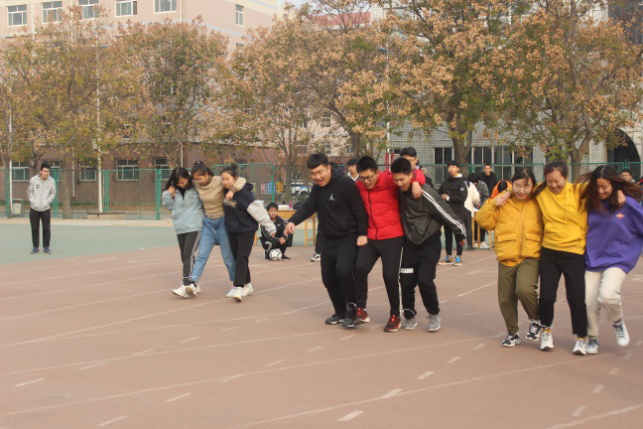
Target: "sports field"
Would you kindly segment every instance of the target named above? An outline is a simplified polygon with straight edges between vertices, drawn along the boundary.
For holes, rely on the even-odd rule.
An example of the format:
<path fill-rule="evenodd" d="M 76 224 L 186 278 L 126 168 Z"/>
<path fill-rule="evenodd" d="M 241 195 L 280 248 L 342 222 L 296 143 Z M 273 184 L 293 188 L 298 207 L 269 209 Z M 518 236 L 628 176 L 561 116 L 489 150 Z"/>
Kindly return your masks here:
<path fill-rule="evenodd" d="M 496 261 L 493 251 L 465 252 L 463 267 L 439 266 L 437 282 L 442 308 L 442 329 L 434 334 L 424 330 L 426 312 L 422 308 L 420 325 L 414 331 L 382 332 L 389 311 L 379 263 L 371 275 L 368 310 L 372 321 L 351 330 L 322 323 L 332 310 L 320 278 L 319 263 L 310 263 L 311 247 L 290 248 L 291 261 L 265 261 L 259 245 L 252 251 L 251 266 L 255 293 L 239 304 L 224 297 L 230 286 L 217 247 L 200 282 L 204 291 L 195 299 L 180 299 L 169 292 L 180 283 L 180 264 L 175 235 L 169 224 L 132 225 L 53 222 L 52 255 L 30 255 L 30 231 L 27 223 L 7 222 L 0 224 L 0 400 L 0 428 L 245 428 L 564 428 L 641 428 L 643 411 L 643 263 L 628 276 L 623 289 L 625 318 L 632 340 L 627 348 L 618 348 L 612 327 L 602 320 L 599 355 L 582 357 L 572 355 L 573 340 L 568 310 L 561 285 L 554 328 L 555 350 L 541 353 L 537 343 L 526 341 L 511 350 L 498 345 L 506 334 L 496 299 Z M 521 308 L 521 337 L 527 329 L 527 320 Z"/>

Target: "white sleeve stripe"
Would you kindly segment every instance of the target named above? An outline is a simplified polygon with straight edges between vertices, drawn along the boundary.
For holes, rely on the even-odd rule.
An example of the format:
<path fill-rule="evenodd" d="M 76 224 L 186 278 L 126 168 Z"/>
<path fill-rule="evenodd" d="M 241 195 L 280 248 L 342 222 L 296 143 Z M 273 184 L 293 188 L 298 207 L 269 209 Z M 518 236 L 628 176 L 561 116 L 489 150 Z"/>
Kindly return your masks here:
<path fill-rule="evenodd" d="M 450 219 L 453 223 L 457 225 L 459 229 L 463 232 L 465 231 L 464 225 L 462 224 L 460 220 L 449 215 L 449 213 L 444 210 L 435 200 L 429 193 L 423 190 L 422 193 L 425 198 L 438 209 L 439 212 L 442 213 L 445 218 Z"/>

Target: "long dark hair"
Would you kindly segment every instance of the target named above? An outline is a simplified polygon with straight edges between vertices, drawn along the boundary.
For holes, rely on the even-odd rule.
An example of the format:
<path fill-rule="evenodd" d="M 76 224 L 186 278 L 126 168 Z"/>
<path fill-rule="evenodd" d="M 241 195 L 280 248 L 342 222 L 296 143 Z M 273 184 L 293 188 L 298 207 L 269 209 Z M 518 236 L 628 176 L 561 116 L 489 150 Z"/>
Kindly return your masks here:
<path fill-rule="evenodd" d="M 615 212 L 620 206 L 618 199 L 618 190 L 622 191 L 624 195 L 629 196 L 640 202 L 641 198 L 641 189 L 637 184 L 628 182 L 619 175 L 615 169 L 607 165 L 603 165 L 596 168 L 595 170 L 580 177 L 579 182 L 588 184 L 582 195 L 582 201 L 586 201 L 587 211 L 592 210 L 597 212 L 604 211 L 604 206 L 598 196 L 598 179 L 603 179 L 609 181 L 612 187 L 612 193 L 607 199 L 609 213 Z"/>
<path fill-rule="evenodd" d="M 205 164 L 201 161 L 197 161 L 193 166 L 191 171 L 192 175 L 196 174 L 214 176 L 214 174 L 212 170 Z"/>
<path fill-rule="evenodd" d="M 176 167 L 172 172 L 165 186 L 165 190 L 168 190 L 171 186 L 177 189 L 181 192 L 182 196 L 186 190 L 192 188 L 193 186 L 192 178 L 188 170 L 182 167 Z M 189 180 L 185 188 L 178 187 L 179 178 L 185 178 Z"/>
<path fill-rule="evenodd" d="M 535 197 L 540 194 L 547 186 L 546 180 L 546 176 L 556 170 L 558 170 L 562 176 L 566 179 L 568 178 L 569 170 L 567 165 L 563 160 L 558 160 L 549 162 L 545 165 L 543 173 L 543 182 L 539 185 L 538 185 L 533 194 L 534 198 Z"/>
<path fill-rule="evenodd" d="M 236 179 L 238 177 L 237 166 L 236 164 L 231 164 L 231 165 L 224 167 L 220 172 L 220 174 L 226 173 L 231 175 L 232 177 Z"/>

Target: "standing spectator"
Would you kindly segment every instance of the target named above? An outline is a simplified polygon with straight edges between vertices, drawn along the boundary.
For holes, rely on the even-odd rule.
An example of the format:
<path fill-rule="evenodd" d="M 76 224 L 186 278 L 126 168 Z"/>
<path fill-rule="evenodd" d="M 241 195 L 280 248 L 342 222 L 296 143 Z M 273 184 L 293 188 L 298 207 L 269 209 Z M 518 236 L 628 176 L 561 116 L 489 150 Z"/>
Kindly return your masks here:
<path fill-rule="evenodd" d="M 446 201 L 460 221 L 464 223 L 465 211 L 464 204 L 468 195 L 467 186 L 460 173 L 460 168 L 457 162 L 453 160 L 447 164 L 448 168 L 449 178 L 442 183 L 439 190 L 442 199 Z M 455 236 L 454 231 L 445 225 L 445 241 L 446 255 L 445 259 L 439 262 L 439 265 L 445 265 L 452 264 L 456 266 L 462 265 L 462 257 L 463 245 L 461 241 L 456 239 L 456 249 L 457 253 L 455 259 L 452 257 L 453 243 Z"/>
<path fill-rule="evenodd" d="M 467 250 L 474 250 L 473 244 L 472 223 L 472 218 L 474 211 L 480 207 L 481 200 L 476 185 L 469 179 L 473 176 L 475 180 L 475 174 L 471 174 L 465 182 L 467 186 L 467 198 L 464 205 L 465 206 L 464 221 L 466 230 Z"/>
<path fill-rule="evenodd" d="M 31 178 L 27 193 L 30 204 L 30 221 L 32 233 L 32 242 L 33 246 L 31 254 L 35 254 L 39 253 L 40 225 L 42 221 L 43 231 L 43 251 L 47 254 L 51 254 L 50 244 L 51 236 L 51 205 L 55 198 L 56 192 L 56 187 L 54 179 L 50 177 L 51 171 L 51 166 L 46 163 L 42 163 L 39 174 Z"/>
<path fill-rule="evenodd" d="M 265 259 L 270 259 L 269 255 L 272 249 L 277 249 L 281 251 L 281 259 L 288 260 L 290 259 L 285 253 L 289 245 L 291 245 L 291 237 L 286 236 L 284 232 L 285 230 L 285 222 L 278 214 L 278 205 L 273 202 L 268 204 L 267 209 L 270 219 L 276 227 L 276 233 L 274 237 L 271 236 L 269 232 L 265 227 L 261 227 L 261 239 L 262 246 L 265 250 Z"/>
<path fill-rule="evenodd" d="M 490 191 L 487 187 L 486 183 L 481 180 L 481 174 L 471 173 L 468 180 L 475 184 L 480 197 L 480 205 L 478 208 L 482 207 L 490 195 Z M 480 241 L 480 249 L 489 249 L 489 246 L 486 244 L 485 239 L 486 230 L 481 227 L 479 228 L 477 227 L 473 229 L 474 241 Z M 480 232 L 479 237 L 478 236 L 478 231 Z"/>
<path fill-rule="evenodd" d="M 486 163 L 483 168 L 483 173 L 480 179 L 486 184 L 489 191 L 493 190 L 498 182 L 498 180 L 495 174 L 492 170 L 492 164 Z"/>
<path fill-rule="evenodd" d="M 353 158 L 352 158 L 347 161 L 347 165 L 348 175 L 355 183 L 358 179 L 357 164 L 357 159 Z"/>

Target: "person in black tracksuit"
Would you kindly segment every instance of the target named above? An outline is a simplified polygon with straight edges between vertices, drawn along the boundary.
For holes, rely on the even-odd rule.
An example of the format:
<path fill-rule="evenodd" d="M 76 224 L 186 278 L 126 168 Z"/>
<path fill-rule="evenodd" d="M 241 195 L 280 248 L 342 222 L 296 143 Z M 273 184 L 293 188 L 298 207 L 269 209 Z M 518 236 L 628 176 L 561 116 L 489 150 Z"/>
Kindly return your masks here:
<path fill-rule="evenodd" d="M 277 215 L 278 211 L 278 205 L 273 202 L 267 205 L 267 210 L 271 220 L 274 224 L 276 228 L 276 233 L 273 238 L 266 228 L 262 226 L 261 229 L 261 235 L 260 240 L 265 252 L 265 258 L 270 259 L 269 255 L 271 250 L 276 249 L 280 250 L 282 255 L 282 259 L 288 260 L 290 258 L 285 255 L 286 250 L 292 243 L 292 236 L 289 237 L 284 234 L 286 223 L 280 216 Z"/>
<path fill-rule="evenodd" d="M 321 255 L 322 280 L 327 290 L 334 309 L 334 314 L 326 320 L 326 324 L 337 324 L 344 321 L 347 310 L 352 313 L 356 311 L 354 305 L 348 308 L 345 296 L 354 290 L 353 276 L 358 246 L 363 246 L 367 241 L 366 237 L 368 224 L 366 213 L 358 190 L 353 180 L 337 169 L 333 169 L 329 164 L 328 159 L 324 154 L 314 154 L 309 157 L 307 164 L 312 180 L 315 182 L 308 197 L 290 219 L 285 234 L 293 235 L 295 226 L 317 212 L 319 220 L 319 227 L 324 239 L 324 245 Z"/>
<path fill-rule="evenodd" d="M 449 178 L 443 182 L 438 191 L 442 199 L 446 201 L 449 206 L 462 223 L 465 215 L 464 203 L 468 196 L 467 186 L 461 174 L 459 174 L 460 168 L 456 161 L 449 161 L 448 166 Z M 445 238 L 446 258 L 440 262 L 441 265 L 448 264 L 453 264 L 457 266 L 461 265 L 462 259 L 463 246 L 460 241 L 456 240 L 456 247 L 457 253 L 455 261 L 452 257 L 452 248 L 454 235 L 454 231 L 449 227 L 445 225 Z"/>
<path fill-rule="evenodd" d="M 401 327 L 405 329 L 413 329 L 417 326 L 415 304 L 415 287 L 418 286 L 424 304 L 429 314 L 429 324 L 427 328 L 430 332 L 435 332 L 440 328 L 441 318 L 437 290 L 434 280 L 436 275 L 436 267 L 439 260 L 441 247 L 440 236 L 440 230 L 443 225 L 455 231 L 456 238 L 461 244 L 464 240 L 464 225 L 445 201 L 438 194 L 433 188 L 426 184 L 422 186 L 422 197 L 417 199 L 413 197 L 411 190 L 412 174 L 411 164 L 405 159 L 399 158 L 392 163 L 391 168 L 394 179 L 400 190 L 400 211 L 406 239 L 402 256 L 400 281 L 402 292 L 402 304 L 404 311 L 405 320 Z"/>

